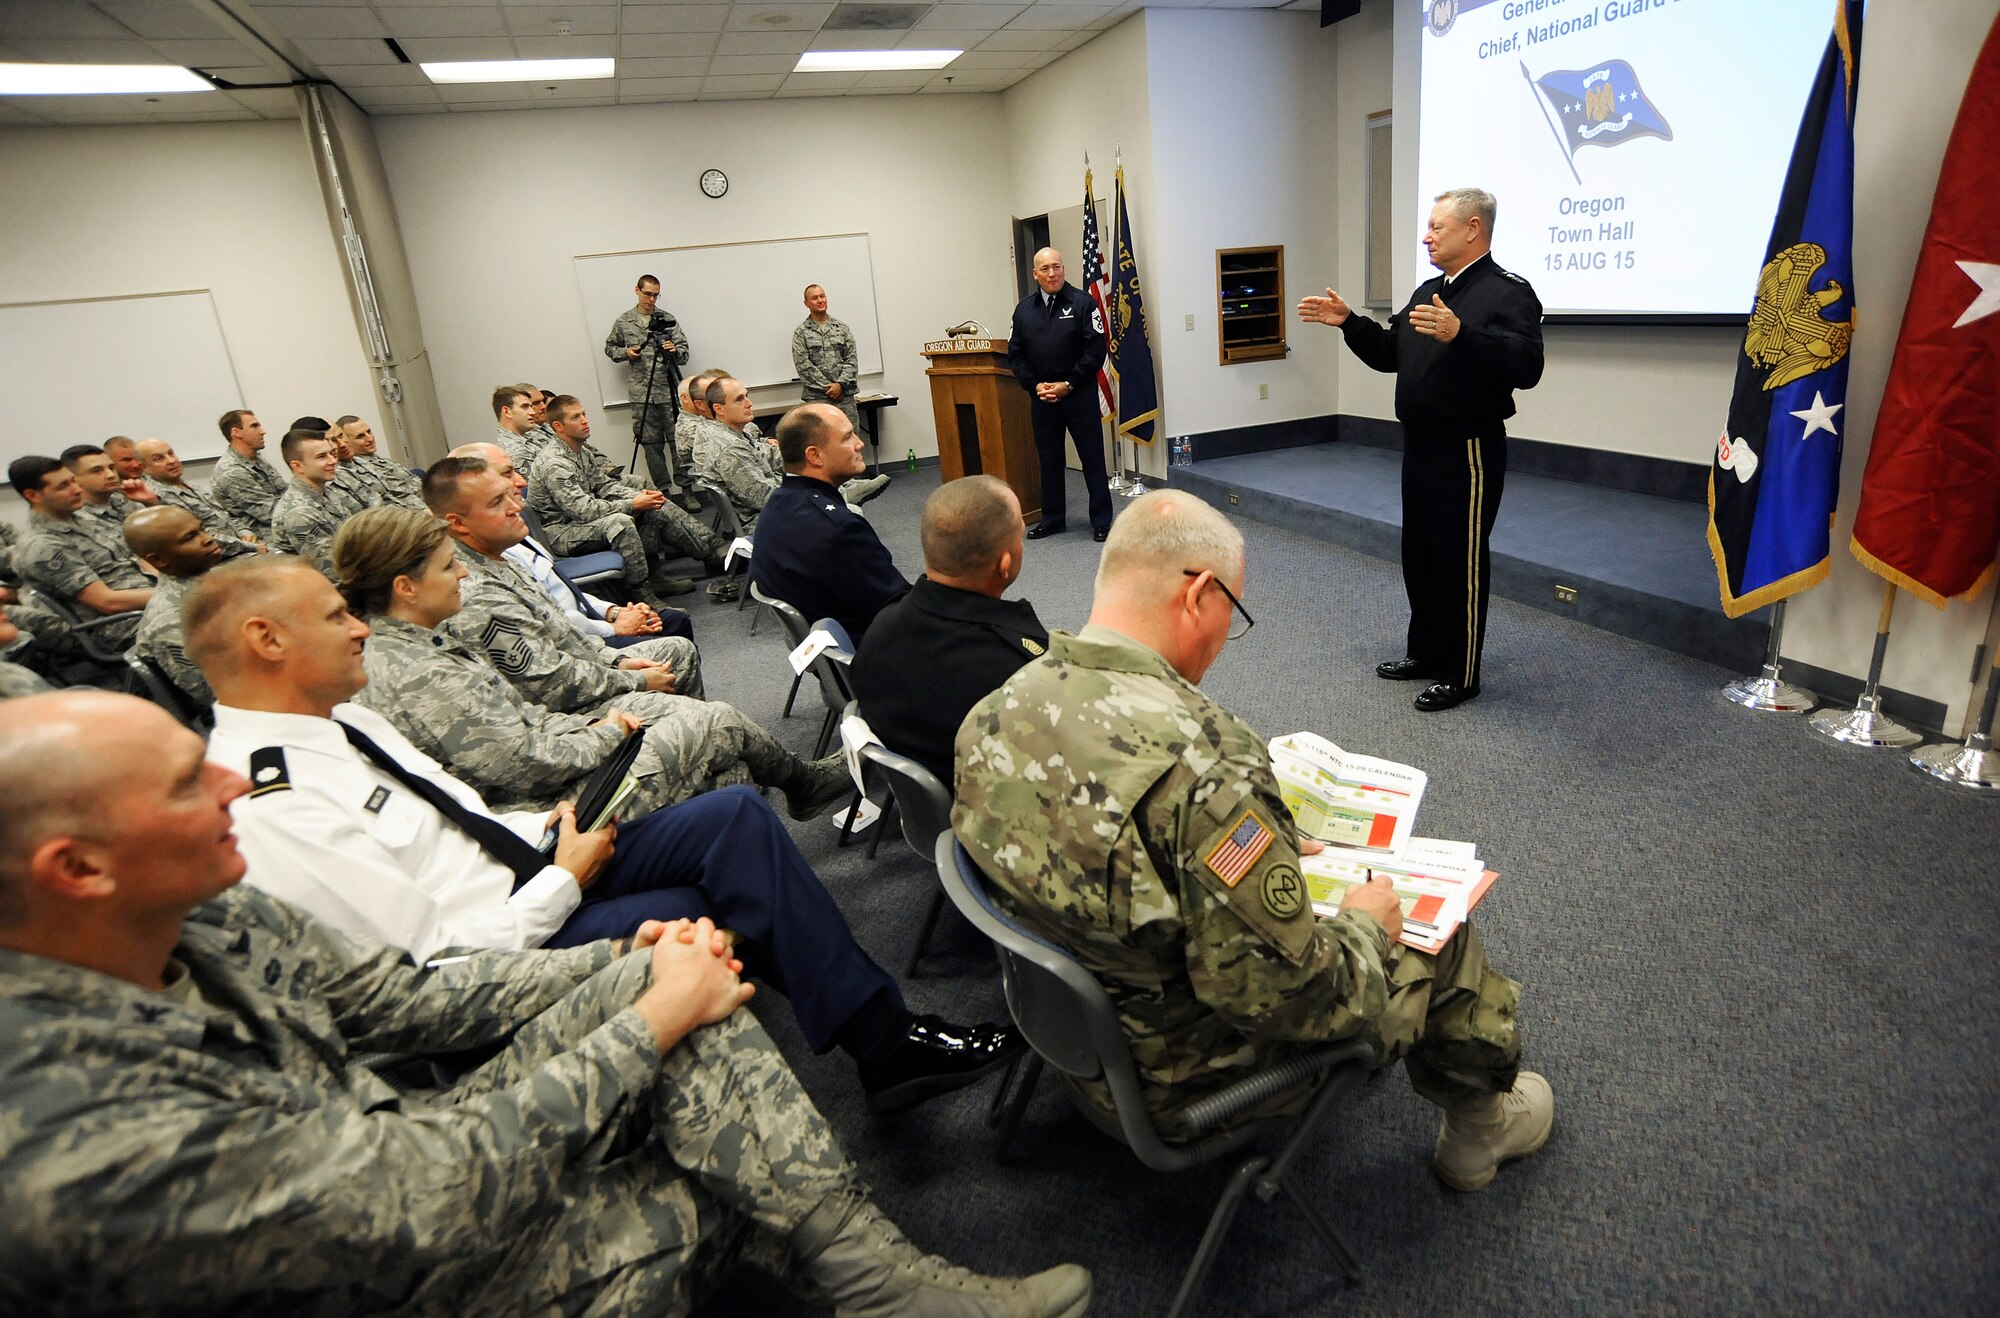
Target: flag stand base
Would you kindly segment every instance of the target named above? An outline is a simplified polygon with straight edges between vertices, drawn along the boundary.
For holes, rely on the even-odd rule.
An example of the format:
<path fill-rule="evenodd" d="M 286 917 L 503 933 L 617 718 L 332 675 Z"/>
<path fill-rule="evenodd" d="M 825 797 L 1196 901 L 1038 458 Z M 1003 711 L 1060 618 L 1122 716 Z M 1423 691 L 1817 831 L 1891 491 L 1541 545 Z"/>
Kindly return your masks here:
<path fill-rule="evenodd" d="M 1946 743 L 1925 747 L 1908 757 L 1912 768 L 1936 781 L 1961 790 L 1987 795 L 2000 795 L 2000 752 L 1993 751 L 1988 734 L 1975 734 L 1966 744 Z"/>
<path fill-rule="evenodd" d="M 1779 679 L 1777 668 L 1770 666 L 1757 677 L 1740 679 L 1725 686 L 1722 693 L 1728 699 L 1747 708 L 1768 712 L 1803 714 L 1813 709 L 1818 701 L 1812 692 Z"/>
<path fill-rule="evenodd" d="M 1852 710 L 1825 709 L 1811 715 L 1808 722 L 1816 733 L 1836 742 L 1871 749 L 1905 749 L 1923 743 L 1923 735 L 1882 714 L 1879 708 L 1879 696 L 1864 695 Z"/>
<path fill-rule="evenodd" d="M 1130 480 L 1121 472 L 1108 477 L 1107 484 L 1109 490 L 1118 494 L 1126 493 L 1130 487 Z"/>
<path fill-rule="evenodd" d="M 1120 491 L 1125 497 L 1136 499 L 1150 492 L 1148 487 L 1144 485 L 1143 480 L 1136 472 L 1131 479 L 1129 484 L 1124 490 Z"/>

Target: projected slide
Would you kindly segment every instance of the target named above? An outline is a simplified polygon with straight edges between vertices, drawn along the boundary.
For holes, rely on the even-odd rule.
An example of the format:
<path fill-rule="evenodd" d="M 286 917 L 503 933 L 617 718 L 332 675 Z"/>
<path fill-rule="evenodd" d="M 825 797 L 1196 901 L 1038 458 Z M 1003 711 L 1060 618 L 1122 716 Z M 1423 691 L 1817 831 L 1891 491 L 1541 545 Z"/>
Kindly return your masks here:
<path fill-rule="evenodd" d="M 1822 0 L 1424 0 L 1406 8 L 1404 22 L 1422 22 L 1418 217 L 1427 217 L 1435 194 L 1456 186 L 1482 186 L 1498 198 L 1494 257 L 1532 282 L 1548 313 L 1746 315 L 1799 120 L 1829 33 L 1833 6 Z M 1419 246 L 1417 280 L 1435 275 Z"/>

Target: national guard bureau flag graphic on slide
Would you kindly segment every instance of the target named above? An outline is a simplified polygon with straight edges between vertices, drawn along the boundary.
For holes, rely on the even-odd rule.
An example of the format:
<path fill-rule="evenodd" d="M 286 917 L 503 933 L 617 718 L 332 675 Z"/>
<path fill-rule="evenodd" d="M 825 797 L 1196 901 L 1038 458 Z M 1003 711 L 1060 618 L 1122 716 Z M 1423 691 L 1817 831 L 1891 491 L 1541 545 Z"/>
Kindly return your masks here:
<path fill-rule="evenodd" d="M 1936 606 L 1979 593 L 1992 573 L 2000 541 L 2000 221 L 2000 20 L 1995 21 L 1973 68 L 1945 154 L 1866 465 L 1850 548 L 1863 565 Z"/>
<path fill-rule="evenodd" d="M 1099 323 L 1106 327 L 1108 364 L 1110 320 L 1106 304 L 1108 282 L 1093 197 L 1093 176 L 1086 160 L 1084 215 L 1082 246 L 1084 288 L 1095 304 Z M 1105 364 L 1101 364 L 1097 373 L 1097 387 L 1100 409 L 1100 419 L 1111 419 L 1116 417 L 1116 398 L 1111 377 Z"/>
<path fill-rule="evenodd" d="M 1622 60 L 1612 60 L 1583 69 L 1551 71 L 1538 78 L 1531 76 L 1524 61 L 1521 65 L 1522 76 L 1529 78 L 1555 116 L 1553 125 L 1574 173 L 1576 153 L 1588 146 L 1609 147 L 1648 137 L 1672 140 L 1673 133 L 1665 118 L 1645 94 L 1631 65 Z"/>
<path fill-rule="evenodd" d="M 1153 356 L 1150 347 L 1125 198 L 1122 164 L 1115 173 L 1114 266 L 1108 352 L 1118 384 L 1118 433 L 1143 444 L 1153 442 L 1159 411 Z"/>
<path fill-rule="evenodd" d="M 1833 31 L 1805 108 L 1757 285 L 1725 428 L 1718 439 L 1710 470 L 1708 539 L 1718 573 L 1722 607 L 1729 617 L 1738 617 L 1816 585 L 1829 573 L 1830 523 L 1837 495 L 1850 341 L 1853 329 L 1852 276 L 1852 126 L 1861 42 L 1861 0 L 1837 0 Z"/>

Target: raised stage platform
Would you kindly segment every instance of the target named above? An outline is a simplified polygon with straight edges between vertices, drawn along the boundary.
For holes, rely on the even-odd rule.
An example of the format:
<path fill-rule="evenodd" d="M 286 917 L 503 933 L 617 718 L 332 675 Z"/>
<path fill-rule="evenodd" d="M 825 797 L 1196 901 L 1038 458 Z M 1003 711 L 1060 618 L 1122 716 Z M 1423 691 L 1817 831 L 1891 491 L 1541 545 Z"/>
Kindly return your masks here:
<path fill-rule="evenodd" d="M 1491 541 L 1493 594 L 1746 674 L 1762 665 L 1769 628 L 1761 616 L 1731 621 L 1720 609 L 1715 570 L 1707 548 L 1705 504 L 1535 474 L 1511 468 Z M 1399 560 L 1401 527 L 1400 451 L 1350 440 L 1211 458 L 1169 470 L 1169 481 L 1234 512 L 1383 559 Z M 1574 602 L 1559 601 L 1557 587 L 1574 588 Z"/>

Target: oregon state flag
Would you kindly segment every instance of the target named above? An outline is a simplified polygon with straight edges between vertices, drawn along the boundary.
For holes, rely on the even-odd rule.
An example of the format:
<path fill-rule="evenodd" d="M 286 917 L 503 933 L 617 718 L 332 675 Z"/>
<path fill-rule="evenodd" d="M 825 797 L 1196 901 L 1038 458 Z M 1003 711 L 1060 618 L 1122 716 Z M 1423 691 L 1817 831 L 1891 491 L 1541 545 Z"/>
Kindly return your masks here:
<path fill-rule="evenodd" d="M 1159 411 L 1156 382 L 1125 198 L 1122 164 L 1115 174 L 1114 264 L 1108 350 L 1118 382 L 1118 433 L 1141 443 L 1153 442 Z"/>
<path fill-rule="evenodd" d="M 1979 593 L 1992 573 L 2000 536 L 2000 229 L 1993 217 L 2000 190 L 2000 21 L 1996 21 L 1973 68 L 1947 148 L 1863 477 L 1850 548 L 1865 566 L 1936 606 Z"/>
<path fill-rule="evenodd" d="M 1723 610 L 1733 618 L 1811 588 L 1830 571 L 1830 524 L 1837 496 L 1850 341 L 1853 330 L 1852 272 L 1853 180 L 1852 122 L 1861 40 L 1861 0 L 1836 0 L 1833 30 L 1805 109 L 1777 211 L 1740 357 L 1726 426 L 1718 439 L 1710 471 L 1708 540 L 1718 573 Z"/>

